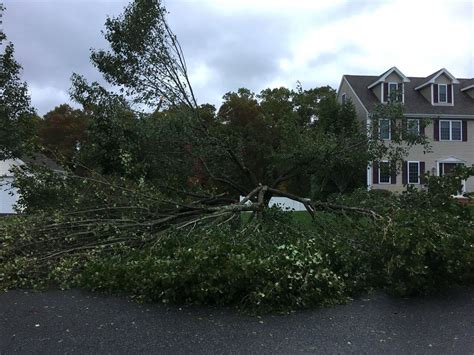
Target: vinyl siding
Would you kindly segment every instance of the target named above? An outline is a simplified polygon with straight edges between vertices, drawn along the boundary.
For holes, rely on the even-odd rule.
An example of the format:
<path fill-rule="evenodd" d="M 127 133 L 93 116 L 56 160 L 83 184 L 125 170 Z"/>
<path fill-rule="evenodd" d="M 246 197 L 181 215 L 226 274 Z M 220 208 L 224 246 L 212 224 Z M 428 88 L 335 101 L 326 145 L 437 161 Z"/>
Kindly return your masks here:
<path fill-rule="evenodd" d="M 345 93 L 347 98 L 351 100 L 354 106 L 359 120 L 363 126 L 366 126 L 367 122 L 367 112 L 363 106 L 361 104 L 357 98 L 353 90 L 351 89 L 346 80 L 343 79 L 342 82 L 340 90 L 338 94 L 338 101 L 342 103 L 342 94 Z"/>
<path fill-rule="evenodd" d="M 433 136 L 434 130 L 432 122 L 425 129 L 425 135 L 429 138 L 432 152 L 424 153 L 424 148 L 421 146 L 416 146 L 412 147 L 408 156 L 405 160 L 410 161 L 424 161 L 426 171 L 434 171 L 436 175 L 438 162 L 450 157 L 454 157 L 465 161 L 465 165 L 469 166 L 474 165 L 474 120 L 467 120 L 468 141 L 464 142 L 454 141 L 434 141 Z M 374 185 L 373 189 L 384 189 L 394 191 L 402 191 L 406 188 L 403 187 L 401 169 L 399 169 L 400 171 L 397 177 L 397 184 L 391 185 Z M 474 192 L 474 177 L 471 177 L 466 183 L 466 192 Z"/>

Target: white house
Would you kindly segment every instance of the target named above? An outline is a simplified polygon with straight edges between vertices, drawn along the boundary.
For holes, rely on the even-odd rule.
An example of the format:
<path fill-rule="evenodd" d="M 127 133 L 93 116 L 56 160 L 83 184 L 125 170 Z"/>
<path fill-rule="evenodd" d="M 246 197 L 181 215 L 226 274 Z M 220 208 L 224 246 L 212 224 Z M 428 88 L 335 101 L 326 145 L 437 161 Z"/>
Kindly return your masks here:
<path fill-rule="evenodd" d="M 24 165 L 37 165 L 47 167 L 55 171 L 63 171 L 63 169 L 53 161 L 42 154 L 37 153 L 30 156 L 26 156 L 20 159 L 14 159 L 0 160 L 0 215 L 5 214 L 10 214 L 15 213 L 14 208 L 13 208 L 19 198 L 19 194 L 17 190 L 12 187 L 14 177 L 11 171 L 12 167 Z"/>
<path fill-rule="evenodd" d="M 13 166 L 23 164 L 22 160 L 14 159 L 7 159 L 9 160 L 0 161 L 0 214 L 7 214 L 14 213 L 13 206 L 17 201 L 19 197 L 17 191 L 12 187 L 12 183 L 14 179 L 14 177 L 10 170 Z"/>

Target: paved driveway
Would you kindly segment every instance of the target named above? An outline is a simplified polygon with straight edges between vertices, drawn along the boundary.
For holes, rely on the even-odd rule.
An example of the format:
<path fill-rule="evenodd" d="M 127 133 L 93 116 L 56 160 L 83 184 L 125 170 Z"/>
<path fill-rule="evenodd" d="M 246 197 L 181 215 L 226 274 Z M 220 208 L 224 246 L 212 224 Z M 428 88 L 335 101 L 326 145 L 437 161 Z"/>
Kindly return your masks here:
<path fill-rule="evenodd" d="M 134 354 L 149 353 L 352 353 L 379 354 L 383 353 L 410 354 L 474 354 L 474 289 L 467 289 L 434 298 L 396 299 L 380 294 L 356 300 L 350 304 L 329 308 L 298 312 L 288 315 L 268 315 L 261 318 L 242 315 L 229 309 L 202 307 L 181 307 L 158 305 L 140 305 L 118 297 L 110 297 L 77 290 L 34 293 L 15 291 L 0 294 L 0 354 L 21 353 L 42 353 L 46 354 L 67 353 L 130 353 Z"/>

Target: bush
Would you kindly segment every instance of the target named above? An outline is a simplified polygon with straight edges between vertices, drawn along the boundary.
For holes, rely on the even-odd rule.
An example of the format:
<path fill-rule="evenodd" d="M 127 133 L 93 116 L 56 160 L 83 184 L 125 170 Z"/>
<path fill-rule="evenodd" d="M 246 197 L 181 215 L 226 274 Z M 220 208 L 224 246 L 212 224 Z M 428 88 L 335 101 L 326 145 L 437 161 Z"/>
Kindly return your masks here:
<path fill-rule="evenodd" d="M 372 266 L 372 272 L 376 280 L 372 280 L 373 286 L 382 287 L 392 293 L 402 296 L 434 293 L 454 285 L 474 283 L 474 221 L 467 208 L 448 196 L 440 197 L 437 191 L 421 191 L 413 190 L 403 194 L 386 196 L 376 193 L 360 191 L 348 196 L 335 196 L 335 202 L 356 206 L 370 206 L 381 214 L 389 217 L 387 225 L 379 231 L 368 235 L 365 241 L 365 248 L 371 249 L 358 248 L 359 252 L 366 251 L 367 258 Z"/>
<path fill-rule="evenodd" d="M 318 242 L 312 235 L 303 235 L 301 231 L 290 228 L 277 222 L 249 232 L 244 229 L 236 233 L 227 226 L 205 228 L 194 231 L 190 234 L 176 231 L 169 234 L 154 247 L 146 250 L 135 250 L 119 255 L 93 260 L 87 264 L 81 278 L 81 285 L 89 288 L 117 292 L 126 292 L 144 300 L 182 303 L 237 305 L 261 310 L 286 310 L 324 304 L 342 303 L 347 297 L 344 282 L 341 277 L 330 269 L 328 257 L 318 250 Z"/>

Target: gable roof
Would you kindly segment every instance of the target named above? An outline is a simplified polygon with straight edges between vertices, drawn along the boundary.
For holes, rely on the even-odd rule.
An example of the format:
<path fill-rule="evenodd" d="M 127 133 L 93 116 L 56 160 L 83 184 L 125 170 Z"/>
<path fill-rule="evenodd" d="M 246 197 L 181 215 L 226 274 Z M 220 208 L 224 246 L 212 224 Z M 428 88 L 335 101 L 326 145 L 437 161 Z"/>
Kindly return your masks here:
<path fill-rule="evenodd" d="M 404 110 L 406 114 L 411 114 L 432 116 L 443 115 L 466 115 L 474 118 L 474 100 L 461 90 L 471 79 L 457 79 L 459 84 L 453 84 L 454 96 L 454 106 L 434 106 L 424 98 L 422 94 L 418 91 L 414 89 L 425 82 L 427 78 L 419 77 L 409 77 L 410 82 L 405 83 L 404 92 L 405 96 L 404 101 Z M 367 87 L 379 77 L 375 76 L 353 75 L 343 75 L 347 80 L 366 109 L 371 113 L 380 102 L 374 93 Z"/>
<path fill-rule="evenodd" d="M 459 82 L 447 69 L 443 68 L 425 78 L 426 81 L 425 81 L 415 88 L 415 90 L 419 90 L 427 85 L 434 83 L 437 78 L 441 75 L 444 74 L 449 77 L 452 81 L 453 84 L 459 84 Z"/>
<path fill-rule="evenodd" d="M 394 66 L 388 70 L 379 77 L 377 78 L 378 79 L 368 86 L 368 89 L 370 89 L 380 83 L 385 81 L 388 76 L 394 72 L 400 76 L 402 78 L 403 82 L 410 82 L 410 79 L 403 74 L 399 69 Z"/>

